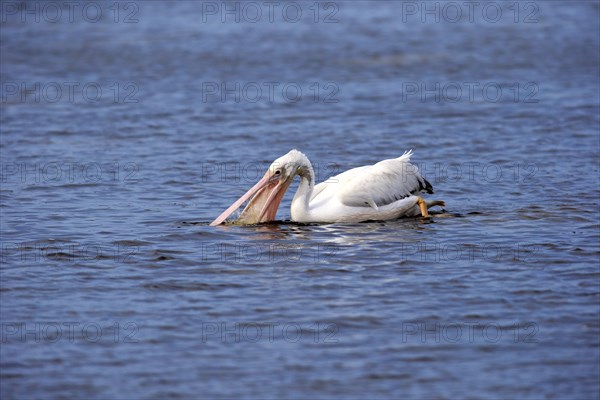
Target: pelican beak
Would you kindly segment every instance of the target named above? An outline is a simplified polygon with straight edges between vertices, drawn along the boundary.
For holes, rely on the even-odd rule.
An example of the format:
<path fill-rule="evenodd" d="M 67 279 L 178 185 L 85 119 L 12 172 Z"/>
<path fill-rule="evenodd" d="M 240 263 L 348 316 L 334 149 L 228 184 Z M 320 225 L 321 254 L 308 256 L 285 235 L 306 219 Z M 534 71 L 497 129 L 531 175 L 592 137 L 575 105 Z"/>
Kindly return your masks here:
<path fill-rule="evenodd" d="M 293 175 L 286 177 L 275 176 L 271 171 L 267 171 L 261 180 L 257 183 L 210 224 L 210 226 L 215 226 L 221 224 L 232 214 L 246 201 L 251 197 L 252 198 L 244 209 L 240 217 L 236 222 L 243 224 L 254 224 L 272 221 L 275 219 L 276 213 L 283 197 L 293 179 Z"/>

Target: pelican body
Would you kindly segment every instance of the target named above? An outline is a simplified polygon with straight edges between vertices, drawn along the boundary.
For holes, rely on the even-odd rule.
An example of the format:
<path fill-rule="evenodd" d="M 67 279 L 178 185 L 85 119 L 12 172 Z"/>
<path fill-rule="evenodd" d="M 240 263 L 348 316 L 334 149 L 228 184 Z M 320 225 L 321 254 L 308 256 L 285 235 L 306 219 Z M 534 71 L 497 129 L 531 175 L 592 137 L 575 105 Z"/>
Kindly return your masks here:
<path fill-rule="evenodd" d="M 220 225 L 245 202 L 251 199 L 235 223 L 240 224 L 253 224 L 273 221 L 282 198 L 295 176 L 300 176 L 300 184 L 291 204 L 291 216 L 293 221 L 304 223 L 318 222 L 323 223 L 349 223 L 373 220 L 390 220 L 405 216 L 429 216 L 427 211 L 429 207 L 446 205 L 443 201 L 426 201 L 419 195 L 424 192 L 432 195 L 433 189 L 430 183 L 420 175 L 416 166 L 410 164 L 411 151 L 405 152 L 401 157 L 381 161 L 373 165 L 354 168 L 332 177 L 315 186 L 315 176 L 313 168 L 308 158 L 298 150 L 292 150 L 285 155 L 279 158 L 272 163 L 262 179 L 213 221 L 210 226 Z"/>

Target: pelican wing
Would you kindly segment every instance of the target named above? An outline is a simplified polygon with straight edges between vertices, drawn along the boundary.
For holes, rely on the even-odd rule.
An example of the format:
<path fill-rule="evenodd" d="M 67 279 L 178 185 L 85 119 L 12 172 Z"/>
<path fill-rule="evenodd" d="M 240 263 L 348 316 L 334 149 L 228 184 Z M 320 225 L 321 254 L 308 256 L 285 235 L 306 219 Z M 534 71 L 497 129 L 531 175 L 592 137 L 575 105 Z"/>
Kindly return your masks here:
<path fill-rule="evenodd" d="M 363 170 L 370 168 L 372 166 L 364 166 L 351 169 L 337 175 L 330 177 L 325 181 L 315 185 L 311 196 L 310 201 L 325 201 L 330 198 L 337 195 L 342 186 L 345 182 L 349 181 Z"/>
<path fill-rule="evenodd" d="M 327 189 L 336 185 L 336 195 L 343 204 L 354 207 L 371 207 L 376 209 L 422 191 L 433 193 L 431 184 L 423 178 L 416 167 L 409 162 L 413 151 L 408 151 L 399 158 L 384 160 L 370 166 L 354 168 L 328 180 L 329 184 Z"/>

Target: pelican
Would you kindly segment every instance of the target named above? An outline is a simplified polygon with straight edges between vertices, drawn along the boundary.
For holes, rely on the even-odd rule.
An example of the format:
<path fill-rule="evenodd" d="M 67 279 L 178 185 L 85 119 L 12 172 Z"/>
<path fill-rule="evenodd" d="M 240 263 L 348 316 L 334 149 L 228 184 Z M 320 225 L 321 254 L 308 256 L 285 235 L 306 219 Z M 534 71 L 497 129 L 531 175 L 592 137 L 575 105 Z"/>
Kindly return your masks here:
<path fill-rule="evenodd" d="M 209 225 L 214 226 L 221 224 L 245 202 L 251 199 L 235 223 L 242 224 L 253 224 L 273 221 L 282 198 L 296 175 L 300 177 L 300 183 L 291 205 L 291 216 L 293 221 L 304 223 L 348 223 L 375 220 L 381 221 L 395 219 L 401 216 L 418 216 L 429 217 L 428 208 L 435 206 L 446 206 L 442 200 L 426 201 L 419 195 L 424 192 L 432 194 L 433 190 L 431 185 L 410 162 L 411 149 L 398 158 L 383 160 L 373 165 L 352 168 L 315 186 L 315 175 L 310 160 L 301 152 L 294 149 L 272 163 L 263 177 L 257 183 Z"/>

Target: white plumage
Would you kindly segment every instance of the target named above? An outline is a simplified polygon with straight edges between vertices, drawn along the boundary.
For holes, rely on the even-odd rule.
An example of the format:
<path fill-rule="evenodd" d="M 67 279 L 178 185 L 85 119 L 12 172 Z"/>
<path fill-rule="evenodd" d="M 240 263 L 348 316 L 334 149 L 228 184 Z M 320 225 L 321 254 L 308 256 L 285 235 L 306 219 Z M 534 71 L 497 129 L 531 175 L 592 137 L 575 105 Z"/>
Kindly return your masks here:
<path fill-rule="evenodd" d="M 313 167 L 307 157 L 296 149 L 274 161 L 261 181 L 215 220 L 211 225 L 217 225 L 224 221 L 244 201 L 256 193 L 237 222 L 244 223 L 258 223 L 273 220 L 277 209 L 285 191 L 295 176 L 300 176 L 301 182 L 291 204 L 292 220 L 299 222 L 358 222 L 370 220 L 387 220 L 405 216 L 428 215 L 427 208 L 436 205 L 445 206 L 443 201 L 424 201 L 420 196 L 421 192 L 433 193 L 431 185 L 420 174 L 416 166 L 410 164 L 411 151 L 405 152 L 401 157 L 381 161 L 373 165 L 354 168 L 332 177 L 315 186 Z"/>

